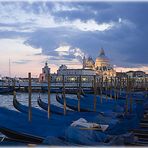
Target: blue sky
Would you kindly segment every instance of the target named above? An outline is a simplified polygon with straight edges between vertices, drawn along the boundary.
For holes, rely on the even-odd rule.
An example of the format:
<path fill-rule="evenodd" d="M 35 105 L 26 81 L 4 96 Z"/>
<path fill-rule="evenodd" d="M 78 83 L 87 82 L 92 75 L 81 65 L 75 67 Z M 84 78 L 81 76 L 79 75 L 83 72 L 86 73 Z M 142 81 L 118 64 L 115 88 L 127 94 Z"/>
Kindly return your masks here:
<path fill-rule="evenodd" d="M 38 76 L 45 61 L 48 61 L 49 65 L 51 68 L 52 72 L 56 72 L 57 68 L 62 64 L 66 64 L 70 68 L 80 68 L 83 55 L 91 56 L 95 59 L 98 55 L 101 47 L 105 48 L 106 55 L 110 58 L 111 62 L 115 66 L 118 71 L 125 70 L 143 70 L 148 72 L 148 62 L 147 58 L 148 52 L 148 40 L 147 42 L 148 34 L 148 2 L 136 2 L 132 3 L 128 2 L 61 2 L 49 2 L 45 1 L 41 2 L 8 2 L 0 1 L 0 52 L 1 50 L 0 59 L 1 75 L 8 75 L 8 71 L 9 57 L 11 61 L 11 70 L 12 76 L 27 76 L 27 73 L 31 71 L 34 76 Z"/>

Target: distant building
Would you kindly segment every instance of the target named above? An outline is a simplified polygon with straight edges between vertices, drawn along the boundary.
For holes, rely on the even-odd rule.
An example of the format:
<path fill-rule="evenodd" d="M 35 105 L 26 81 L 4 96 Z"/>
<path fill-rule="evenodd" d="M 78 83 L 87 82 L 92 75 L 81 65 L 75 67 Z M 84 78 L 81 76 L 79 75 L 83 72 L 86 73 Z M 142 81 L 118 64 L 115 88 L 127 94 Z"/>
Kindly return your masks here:
<path fill-rule="evenodd" d="M 65 81 L 69 82 L 73 82 L 78 80 L 78 77 L 82 76 L 82 81 L 87 81 L 91 82 L 93 79 L 94 75 L 97 75 L 97 77 L 112 77 L 116 76 L 116 72 L 111 65 L 109 60 L 105 55 L 104 49 L 101 49 L 100 52 L 99 56 L 96 59 L 94 63 L 94 60 L 90 57 L 86 58 L 84 55 L 83 62 L 83 67 L 80 69 L 68 69 L 66 65 L 61 65 L 57 71 L 57 74 L 51 74 L 51 80 L 54 81 L 62 81 L 62 77 L 64 74 L 65 80 Z M 48 68 L 47 63 L 46 61 L 44 69 L 43 67 L 42 70 L 42 72 L 39 77 L 39 81 L 42 82 L 47 81 L 48 72 L 49 74 L 50 72 L 50 68 Z"/>
<path fill-rule="evenodd" d="M 95 71 L 91 69 L 68 69 L 66 65 L 61 65 L 57 71 L 57 75 L 64 75 L 66 76 L 71 75 L 75 75 L 73 76 L 78 75 L 95 75 Z"/>
<path fill-rule="evenodd" d="M 116 76 L 116 71 L 114 70 L 112 65 L 111 65 L 109 60 L 105 55 L 105 54 L 103 47 L 100 51 L 100 53 L 98 57 L 96 59 L 94 63 L 94 60 L 90 57 L 87 59 L 85 56 L 83 59 L 83 69 L 91 69 L 95 71 L 96 75 L 102 76 L 105 77 L 112 77 Z"/>
<path fill-rule="evenodd" d="M 46 82 L 48 77 L 48 74 L 50 74 L 50 68 L 48 66 L 47 62 L 46 62 L 44 67 L 42 68 L 42 72 L 39 76 L 39 82 Z"/>
<path fill-rule="evenodd" d="M 65 81 L 68 82 L 76 82 L 78 81 L 80 76 L 81 76 L 81 80 L 87 82 L 89 82 L 93 80 L 93 76 L 96 75 L 95 71 L 91 69 L 68 69 L 66 65 L 61 65 L 57 71 L 56 80 L 57 81 L 62 81 L 62 76 L 64 76 Z M 55 75 L 54 76 L 55 78 Z"/>
<path fill-rule="evenodd" d="M 133 78 L 140 78 L 138 79 L 142 78 L 142 79 L 147 77 L 147 74 L 143 71 L 129 71 L 127 72 L 118 72 L 117 71 L 116 76 L 122 78 L 128 78 L 126 77 Z"/>
<path fill-rule="evenodd" d="M 142 71 L 130 71 L 126 72 L 127 76 L 131 78 L 141 78 L 146 77 L 146 73 Z"/>
<path fill-rule="evenodd" d="M 116 72 L 116 77 L 121 78 L 127 78 L 127 76 L 126 72 Z"/>

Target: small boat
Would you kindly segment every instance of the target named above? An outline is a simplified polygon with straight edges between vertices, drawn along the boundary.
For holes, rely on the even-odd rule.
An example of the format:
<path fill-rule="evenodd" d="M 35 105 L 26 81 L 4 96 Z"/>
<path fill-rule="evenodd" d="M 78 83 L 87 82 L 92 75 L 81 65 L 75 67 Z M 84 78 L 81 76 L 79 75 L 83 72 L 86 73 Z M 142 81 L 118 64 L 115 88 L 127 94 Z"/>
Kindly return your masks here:
<path fill-rule="evenodd" d="M 14 90 L 14 89 L 10 87 L 11 88 L 7 87 L 4 87 L 0 88 L 0 94 L 8 94 L 13 92 Z"/>
<path fill-rule="evenodd" d="M 56 114 L 63 115 L 64 112 L 62 108 L 59 107 L 52 104 L 50 104 L 50 110 L 51 112 Z M 48 104 L 44 102 L 39 98 L 37 100 L 38 105 L 43 109 L 43 110 L 48 111 Z M 69 111 L 68 110 L 68 112 L 69 112 Z"/>
<path fill-rule="evenodd" d="M 72 121 L 77 120 L 79 118 L 84 118 L 88 120 L 89 121 L 95 122 L 96 120 L 98 123 L 105 124 L 103 123 L 108 124 L 110 125 L 110 127 L 116 123 L 118 119 L 113 117 L 114 116 L 107 115 L 107 117 L 104 113 L 100 112 L 80 112 L 76 111 L 66 110 L 66 115 L 62 118 L 66 118 L 66 120 L 68 119 Z M 44 102 L 40 99 L 38 99 L 38 103 L 40 107 L 47 111 L 48 109 L 48 104 Z M 63 114 L 63 108 L 60 113 L 58 109 L 58 114 L 64 115 Z M 53 110 L 52 109 L 54 108 L 51 109 L 52 111 L 50 111 L 54 113 L 57 114 L 57 110 Z"/>
<path fill-rule="evenodd" d="M 124 110 L 123 109 L 122 107 L 117 105 L 117 104 L 110 105 L 110 104 L 103 105 L 101 104 L 97 104 L 96 108 L 96 112 L 102 113 L 103 114 L 105 113 L 106 114 L 107 112 L 107 116 L 109 113 L 111 116 L 112 112 L 114 114 L 120 114 L 120 113 L 122 114 Z M 89 100 L 88 102 L 86 101 L 80 101 L 80 111 L 83 112 L 94 112 L 94 107 L 92 103 L 90 104 Z M 78 100 L 73 99 L 69 98 L 66 98 L 66 106 L 76 111 L 78 111 Z M 64 101 L 62 97 L 61 99 L 58 95 L 58 97 L 56 97 L 56 99 L 59 103 L 64 104 Z"/>
<path fill-rule="evenodd" d="M 24 105 L 23 105 L 19 102 L 18 101 L 16 98 L 13 98 L 13 104 L 14 108 L 15 108 L 19 111 L 23 113 L 28 114 L 28 107 Z M 32 114 L 36 116 L 43 117 L 41 118 L 47 117 L 47 114 L 43 111 L 40 110 L 36 108 L 32 108 Z"/>
<path fill-rule="evenodd" d="M 80 116 L 87 118 L 87 119 L 91 119 L 95 117 L 96 116 L 98 116 L 98 113 L 90 112 L 86 112 L 80 113 L 82 112 L 77 112 L 70 110 L 66 110 L 66 116 L 63 116 L 61 121 L 61 115 L 64 115 L 64 111 L 63 108 L 61 108 L 57 106 L 50 104 L 50 110 L 51 114 L 53 114 L 52 118 L 56 120 L 57 122 L 56 124 L 58 124 L 58 122 L 61 122 L 63 121 L 65 125 L 69 123 L 71 123 L 72 120 L 76 119 L 82 117 Z M 38 97 L 38 102 L 39 106 L 45 110 L 45 111 L 43 111 L 39 109 L 32 107 L 32 116 L 35 117 L 44 119 L 48 121 L 47 114 L 47 112 L 44 112 L 49 110 L 48 109 L 48 104 L 44 102 L 39 98 Z M 13 99 L 13 103 L 15 108 L 21 112 L 26 114 L 27 116 L 28 112 L 28 107 L 24 105 L 23 105 L 16 100 L 18 99 Z"/>
<path fill-rule="evenodd" d="M 35 116 L 33 117 L 31 122 L 28 122 L 27 118 L 27 114 L 23 114 L 14 110 L 10 110 L 6 108 L 0 108 L 0 115 L 1 119 L 0 126 L 0 132 L 7 136 L 8 137 L 17 141 L 28 143 L 40 143 L 40 141 L 42 142 L 42 138 L 46 140 L 42 143 L 46 142 L 48 142 L 52 145 L 67 145 L 71 144 L 67 141 L 66 140 L 64 134 L 66 127 L 68 127 L 71 122 L 72 121 L 65 121 L 65 119 L 64 117 L 59 119 L 55 115 L 50 117 L 50 121 L 46 116 L 46 119 Z M 36 139 L 39 139 L 37 142 Z"/>
<path fill-rule="evenodd" d="M 78 106 L 77 105 L 78 103 L 74 105 L 73 105 L 70 103 L 71 104 L 67 103 L 67 97 L 66 99 L 66 106 L 73 110 L 78 111 Z M 58 96 L 56 98 L 57 102 L 58 102 L 63 105 L 64 104 L 64 100 Z M 84 108 L 80 108 L 80 112 L 93 112 L 89 110 L 90 109 Z M 71 100 L 72 100 L 72 99 L 71 98 Z"/>
<path fill-rule="evenodd" d="M 45 112 L 46 111 L 48 111 L 48 104 L 44 102 L 39 98 L 38 97 L 37 102 L 40 108 L 41 107 L 43 110 L 45 110 L 43 111 L 39 109 L 32 107 L 32 114 L 39 117 L 46 118 L 47 118 L 47 113 Z M 24 105 L 23 105 L 19 102 L 18 101 L 15 97 L 13 100 L 13 106 L 19 111 L 23 113 L 28 114 L 28 107 Z M 64 114 L 64 110 L 61 108 L 55 105 L 51 104 L 50 105 L 50 112 L 58 115 L 62 115 Z M 72 114 L 73 112 L 69 110 L 67 110 L 67 113 L 70 114 L 70 113 Z"/>
<path fill-rule="evenodd" d="M 127 95 L 126 91 L 121 91 L 121 92 L 118 90 L 114 91 L 116 90 L 111 90 L 113 91 L 103 91 L 102 93 L 105 95 L 110 96 L 108 97 L 112 96 L 112 98 L 116 98 L 117 96 L 117 99 L 126 100 L 126 95 Z M 135 100 L 137 98 L 144 99 L 146 95 L 146 93 L 142 93 L 130 92 L 132 93 L 128 95 L 128 99 L 130 96 Z"/>
<path fill-rule="evenodd" d="M 51 88 L 50 91 L 52 93 L 62 93 L 62 89 L 56 88 Z M 46 86 L 42 86 L 41 88 L 42 92 L 47 92 L 48 91 L 48 87 Z"/>
<path fill-rule="evenodd" d="M 50 106 L 50 110 L 51 112 L 56 114 L 63 115 L 64 113 L 64 112 L 63 108 L 61 108 L 56 106 L 52 107 L 54 106 Z M 48 104 L 42 101 L 42 99 L 38 98 L 38 100 L 37 101 L 39 106 L 46 111 L 48 111 Z M 80 116 L 85 114 L 85 112 L 81 113 L 83 112 L 79 112 L 67 109 L 66 112 L 67 115 L 79 115 Z M 95 113 L 91 112 L 93 113 L 89 112 L 86 114 L 92 114 L 90 115 L 94 114 L 95 116 Z M 57 97 L 59 97 L 58 95 Z"/>
<path fill-rule="evenodd" d="M 5 127 L 0 126 L 0 132 L 9 138 L 14 139 L 14 140 L 26 143 L 37 144 L 39 144 L 43 142 L 44 138 L 42 137 L 37 136 L 25 133 L 19 132 L 20 131 L 15 131 Z"/>

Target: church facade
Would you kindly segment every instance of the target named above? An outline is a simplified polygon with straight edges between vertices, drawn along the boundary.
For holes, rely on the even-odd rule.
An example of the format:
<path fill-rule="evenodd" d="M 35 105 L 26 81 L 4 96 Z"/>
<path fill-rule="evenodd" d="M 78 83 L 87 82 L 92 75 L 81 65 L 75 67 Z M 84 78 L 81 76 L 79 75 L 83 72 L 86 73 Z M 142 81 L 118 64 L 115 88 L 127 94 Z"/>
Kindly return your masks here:
<path fill-rule="evenodd" d="M 62 77 L 64 76 L 64 80 L 67 82 L 76 82 L 79 78 L 81 76 L 82 81 L 89 82 L 90 82 L 94 79 L 94 75 L 96 75 L 98 77 L 103 77 L 105 78 L 114 77 L 116 76 L 116 72 L 113 68 L 110 63 L 110 61 L 106 56 L 104 50 L 105 49 L 101 49 L 99 55 L 96 59 L 95 61 L 90 57 L 86 58 L 85 55 L 83 59 L 83 64 L 81 69 L 70 69 L 65 65 L 61 65 L 57 71 L 57 73 L 55 74 L 51 74 L 51 81 L 55 82 L 59 82 L 62 81 Z M 39 77 L 39 82 L 47 82 L 47 77 L 50 72 L 50 67 L 49 69 L 46 61 L 44 68 L 42 68 L 42 72 Z"/>
<path fill-rule="evenodd" d="M 42 72 L 39 76 L 39 82 L 46 82 L 48 78 L 48 74 L 50 74 L 50 68 L 48 67 L 48 63 L 46 62 L 44 67 L 42 68 Z"/>
<path fill-rule="evenodd" d="M 116 71 L 114 70 L 112 65 L 110 64 L 110 60 L 106 57 L 104 49 L 102 48 L 100 51 L 99 55 L 96 59 L 95 61 L 90 57 L 86 58 L 84 55 L 83 62 L 83 69 L 90 69 L 95 71 L 96 75 L 102 76 L 105 77 L 115 77 L 116 75 Z"/>

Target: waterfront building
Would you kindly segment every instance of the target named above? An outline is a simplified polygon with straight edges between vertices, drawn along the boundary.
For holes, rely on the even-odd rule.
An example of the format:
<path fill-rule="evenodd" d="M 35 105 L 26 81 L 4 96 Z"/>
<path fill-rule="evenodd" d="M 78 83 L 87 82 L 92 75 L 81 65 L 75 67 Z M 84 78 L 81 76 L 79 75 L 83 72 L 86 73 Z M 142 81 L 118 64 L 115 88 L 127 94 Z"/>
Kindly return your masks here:
<path fill-rule="evenodd" d="M 46 82 L 48 77 L 48 74 L 50 74 L 50 68 L 48 67 L 48 63 L 46 62 L 44 67 L 42 68 L 42 72 L 39 76 L 39 82 Z"/>
<path fill-rule="evenodd" d="M 104 49 L 102 48 L 100 51 L 99 55 L 96 59 L 94 63 L 94 61 L 90 56 L 87 60 L 84 56 L 83 61 L 83 68 L 85 69 L 89 69 L 87 68 L 94 70 L 96 74 L 97 75 L 105 77 L 115 77 L 116 75 L 116 71 L 112 68 L 114 67 L 110 64 L 110 60 L 106 57 Z"/>
<path fill-rule="evenodd" d="M 64 76 L 66 82 L 74 82 L 78 81 L 79 77 L 81 76 L 82 81 L 86 81 L 88 82 L 92 81 L 94 75 L 96 75 L 95 71 L 92 69 L 82 69 L 84 68 L 80 69 L 68 69 L 66 65 L 61 65 L 57 71 L 57 76 L 56 80 L 58 81 L 62 80 L 62 76 Z"/>
<path fill-rule="evenodd" d="M 142 78 L 146 77 L 146 73 L 142 71 L 130 71 L 126 72 L 127 76 L 131 78 Z"/>
<path fill-rule="evenodd" d="M 100 51 L 99 56 L 96 58 L 95 62 L 91 57 L 86 58 L 85 55 L 83 59 L 83 64 L 81 69 L 70 69 L 65 65 L 61 65 L 57 71 L 57 73 L 55 74 L 51 74 L 51 81 L 54 82 L 62 82 L 63 77 L 64 75 L 64 80 L 67 82 L 74 82 L 78 81 L 79 77 L 81 76 L 82 81 L 88 82 L 92 82 L 93 78 L 94 80 L 94 75 L 98 76 L 97 77 L 97 78 L 102 77 L 106 78 L 107 77 L 112 77 L 116 76 L 116 72 L 111 65 L 109 60 L 106 56 L 103 47 Z M 49 72 L 50 74 L 50 68 L 48 68 L 47 63 L 46 61 L 45 66 L 42 70 L 42 72 L 39 77 L 39 81 L 42 82 L 47 81 L 47 76 Z"/>

